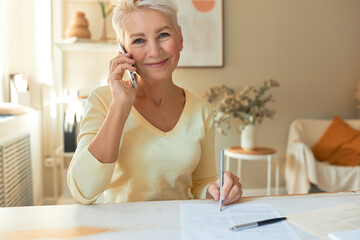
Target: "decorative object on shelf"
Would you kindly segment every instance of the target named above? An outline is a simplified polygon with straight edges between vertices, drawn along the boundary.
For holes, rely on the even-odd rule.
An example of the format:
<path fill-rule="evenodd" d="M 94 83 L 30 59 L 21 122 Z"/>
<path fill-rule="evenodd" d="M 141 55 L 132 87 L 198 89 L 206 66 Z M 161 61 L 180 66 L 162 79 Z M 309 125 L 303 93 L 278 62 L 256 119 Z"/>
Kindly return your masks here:
<path fill-rule="evenodd" d="M 106 7 L 103 1 L 98 1 L 100 5 L 102 13 L 102 27 L 101 36 L 99 40 L 99 41 L 103 42 L 107 40 L 106 25 L 106 18 L 109 13 L 111 13 L 114 6 L 114 4 L 112 2 L 108 3 Z"/>
<path fill-rule="evenodd" d="M 72 22 L 70 24 L 66 30 L 65 35 L 66 38 L 76 37 L 79 38 L 91 38 L 91 34 L 88 28 L 89 24 L 88 25 L 88 21 L 85 16 L 85 13 L 80 11 L 76 11 L 73 16 Z"/>
<path fill-rule="evenodd" d="M 11 73 L 13 74 L 9 74 L 10 95 L 10 100 L 12 103 L 19 104 L 30 107 L 30 99 L 29 82 L 26 75 L 22 73 Z"/>
<path fill-rule="evenodd" d="M 230 129 L 230 121 L 232 118 L 240 120 L 238 128 L 239 132 L 244 138 L 244 144 L 247 144 L 245 148 L 252 148 L 256 146 L 256 124 L 261 124 L 264 117 L 272 118 L 276 112 L 266 107 L 268 102 L 273 102 L 274 98 L 271 94 L 266 95 L 267 91 L 272 88 L 280 86 L 276 80 L 271 79 L 266 81 L 258 88 L 251 86 L 245 86 L 241 91 L 237 92 L 233 89 L 224 85 L 212 87 L 205 93 L 205 97 L 211 104 L 216 104 L 214 120 L 216 129 L 222 134 L 226 135 L 226 130 Z M 247 131 L 246 127 L 250 129 Z"/>

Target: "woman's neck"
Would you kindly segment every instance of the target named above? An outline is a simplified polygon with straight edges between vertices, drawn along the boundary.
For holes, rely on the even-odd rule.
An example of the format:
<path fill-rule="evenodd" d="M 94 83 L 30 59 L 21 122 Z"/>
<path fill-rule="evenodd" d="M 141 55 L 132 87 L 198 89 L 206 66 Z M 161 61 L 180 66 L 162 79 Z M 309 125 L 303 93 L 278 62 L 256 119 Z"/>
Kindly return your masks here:
<path fill-rule="evenodd" d="M 135 103 L 137 100 L 142 102 L 145 101 L 151 102 L 155 105 L 159 107 L 161 107 L 165 102 L 170 101 L 172 97 L 176 96 L 180 88 L 175 85 L 171 79 L 163 81 L 148 81 L 145 79 L 141 79 L 138 85 L 138 89 L 136 94 L 136 98 Z"/>

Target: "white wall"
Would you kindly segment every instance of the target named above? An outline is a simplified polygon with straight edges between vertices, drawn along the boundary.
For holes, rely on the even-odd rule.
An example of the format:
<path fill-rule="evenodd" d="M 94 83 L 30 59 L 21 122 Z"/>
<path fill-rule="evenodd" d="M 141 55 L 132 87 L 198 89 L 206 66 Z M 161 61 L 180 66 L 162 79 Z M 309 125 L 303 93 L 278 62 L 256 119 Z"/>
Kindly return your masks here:
<path fill-rule="evenodd" d="M 35 7 L 34 0 L 14 0 L 10 1 L 7 1 L 7 24 L 8 28 L 6 33 L 7 39 L 7 46 L 8 56 L 6 73 L 24 73 L 28 76 L 30 91 L 35 92 L 32 96 L 36 96 L 37 86 L 37 75 L 35 61 L 36 57 L 35 28 Z M 40 107 L 40 100 L 35 100 L 33 106 Z"/>
<path fill-rule="evenodd" d="M 51 82 L 51 78 L 49 65 L 43 65 L 44 62 L 48 63 L 50 59 L 50 55 L 51 45 L 50 41 L 51 34 L 49 29 L 46 29 L 46 23 L 50 28 L 50 15 L 43 12 L 46 11 L 50 12 L 50 0 L 5 0 L 6 16 L 4 20 L 7 24 L 4 41 L 6 44 L 7 58 L 3 59 L 5 68 L 4 71 L 6 79 L 9 73 L 25 73 L 29 82 L 30 95 L 31 99 L 27 105 L 37 109 L 41 109 L 41 83 L 47 83 Z M 48 55 L 44 57 L 44 49 L 48 46 Z M 44 77 L 45 72 L 50 80 L 40 80 Z M 7 90 L 5 85 L 5 91 Z"/>
<path fill-rule="evenodd" d="M 209 87 L 223 83 L 235 88 L 240 88 L 245 85 L 259 85 L 265 79 L 273 78 L 279 81 L 282 86 L 272 91 L 277 102 L 271 105 L 277 112 L 274 119 L 266 119 L 260 127 L 259 132 L 259 144 L 274 147 L 278 150 L 281 156 L 285 153 L 288 129 L 291 121 L 298 117 L 321 118 L 331 118 L 335 115 L 345 118 L 356 118 L 355 99 L 354 99 L 357 83 L 360 79 L 360 0 L 305 0 L 301 1 L 293 0 L 224 0 L 224 51 L 225 67 L 220 69 L 178 69 L 175 73 L 175 79 L 178 84 L 199 94 L 203 94 Z M 243 183 L 245 188 L 254 188 L 265 187 L 266 177 L 266 164 L 252 163 L 243 166 Z M 218 136 L 217 149 L 239 144 L 238 135 L 234 134 L 228 137 Z M 285 185 L 283 180 L 280 185 Z"/>

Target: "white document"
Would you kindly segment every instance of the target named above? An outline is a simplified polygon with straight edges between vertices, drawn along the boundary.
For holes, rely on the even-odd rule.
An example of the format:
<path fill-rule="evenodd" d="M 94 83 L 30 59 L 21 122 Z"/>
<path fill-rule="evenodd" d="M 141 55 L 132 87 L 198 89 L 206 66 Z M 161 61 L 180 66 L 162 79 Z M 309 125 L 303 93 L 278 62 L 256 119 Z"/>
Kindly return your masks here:
<path fill-rule="evenodd" d="M 265 239 L 290 240 L 295 239 L 299 239 L 293 230 L 285 220 L 277 223 L 240 231 L 230 231 L 229 228 L 235 225 L 243 224 L 272 218 L 281 217 L 271 204 L 256 204 L 242 203 L 229 205 L 224 207 L 222 212 L 219 211 L 219 206 L 215 203 L 201 203 L 197 204 L 180 204 L 182 235 L 184 240 L 225 240 L 244 239 L 249 240 L 254 239 L 258 240 Z"/>
<path fill-rule="evenodd" d="M 360 228 L 360 205 L 354 204 L 345 204 L 347 205 L 342 205 L 298 214 L 288 215 L 288 221 L 301 228 L 323 239 L 331 239 L 327 236 L 330 232 L 334 232 L 347 230 L 356 229 Z M 357 239 L 360 239 L 359 235 Z"/>
<path fill-rule="evenodd" d="M 352 230 L 336 232 L 330 232 L 328 235 L 330 239 L 335 240 L 359 240 L 360 238 L 360 229 L 355 229 L 357 230 Z"/>

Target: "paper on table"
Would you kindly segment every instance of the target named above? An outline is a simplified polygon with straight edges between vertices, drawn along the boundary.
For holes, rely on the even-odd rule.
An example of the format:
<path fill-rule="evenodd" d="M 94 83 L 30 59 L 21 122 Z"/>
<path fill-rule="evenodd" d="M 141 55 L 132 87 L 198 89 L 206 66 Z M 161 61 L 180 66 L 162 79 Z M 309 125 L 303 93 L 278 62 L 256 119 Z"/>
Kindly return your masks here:
<path fill-rule="evenodd" d="M 328 233 L 332 232 L 348 230 L 360 228 L 360 205 L 354 204 L 345 204 L 347 205 L 342 205 L 323 209 L 297 214 L 287 216 L 289 222 L 323 239 L 328 239 Z"/>
<path fill-rule="evenodd" d="M 203 239 L 210 240 L 257 239 L 271 239 L 286 240 L 299 239 L 295 233 L 286 221 L 276 223 L 236 232 L 228 230 L 229 228 L 235 225 L 268 219 L 270 218 L 281 217 L 271 204 L 251 204 L 245 203 L 229 205 L 220 212 L 217 204 L 213 203 L 201 203 L 197 204 L 181 204 L 180 207 L 182 232 L 184 240 L 194 239 L 199 240 Z"/>
<path fill-rule="evenodd" d="M 329 238 L 335 240 L 359 240 L 360 236 L 360 229 L 354 229 L 356 230 L 351 230 L 336 232 L 330 232 L 328 235 Z"/>

